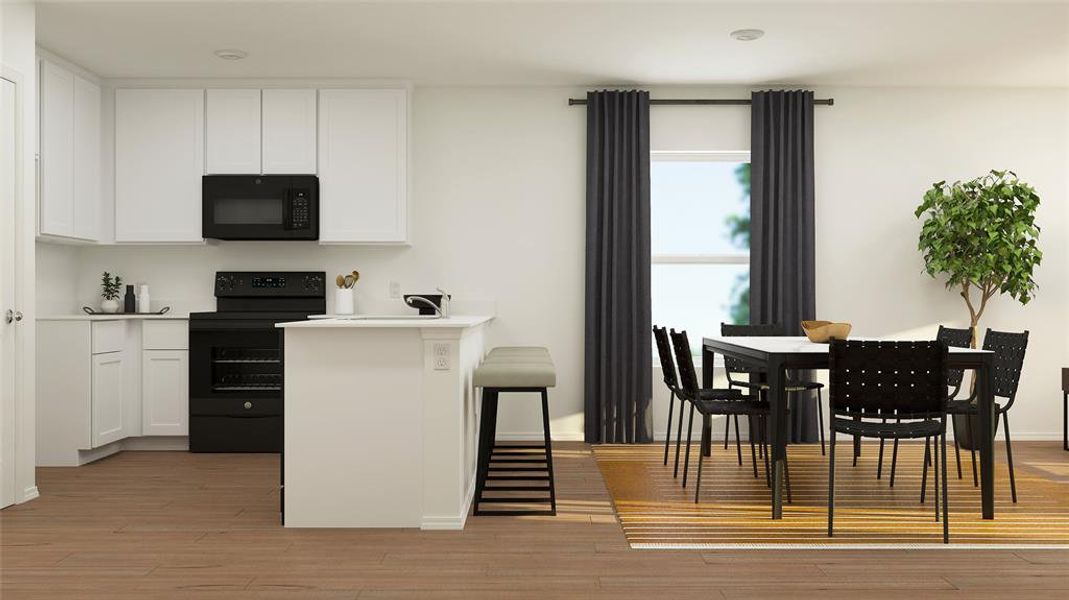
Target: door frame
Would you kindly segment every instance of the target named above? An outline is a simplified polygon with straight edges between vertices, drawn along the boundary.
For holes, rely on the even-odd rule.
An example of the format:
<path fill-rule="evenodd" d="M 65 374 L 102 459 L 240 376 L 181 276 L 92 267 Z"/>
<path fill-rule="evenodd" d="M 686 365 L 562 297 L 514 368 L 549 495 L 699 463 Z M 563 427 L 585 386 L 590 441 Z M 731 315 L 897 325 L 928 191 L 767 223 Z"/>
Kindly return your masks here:
<path fill-rule="evenodd" d="M 36 148 L 27 152 L 27 136 L 32 134 L 33 128 L 26 125 L 28 105 L 37 96 L 26 87 L 35 80 L 6 64 L 0 64 L 0 77 L 15 84 L 15 166 L 14 189 L 15 305 L 25 316 L 14 332 L 15 361 L 15 400 L 12 414 L 7 417 L 13 420 L 14 443 L 13 456 L 5 457 L 5 464 L 12 464 L 15 480 L 14 503 L 19 504 L 34 499 L 39 495 L 35 480 L 36 406 L 34 385 L 35 381 L 35 328 L 34 287 L 35 267 L 34 246 L 36 235 Z M 33 176 L 27 181 L 28 160 L 33 167 Z M 34 193 L 33 201 L 27 201 L 27 193 Z"/>

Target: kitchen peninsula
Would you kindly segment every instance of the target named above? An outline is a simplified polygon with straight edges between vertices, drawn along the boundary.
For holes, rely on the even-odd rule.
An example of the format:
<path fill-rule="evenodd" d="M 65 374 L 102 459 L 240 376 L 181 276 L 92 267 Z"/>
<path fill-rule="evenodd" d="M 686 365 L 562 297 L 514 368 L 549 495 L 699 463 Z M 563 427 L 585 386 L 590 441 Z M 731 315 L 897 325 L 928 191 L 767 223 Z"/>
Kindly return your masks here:
<path fill-rule="evenodd" d="M 476 398 L 470 377 L 484 355 L 484 333 L 490 316 L 454 316 L 431 319 L 399 318 L 324 319 L 277 324 L 284 330 L 284 440 L 283 463 L 284 523 L 286 527 L 405 527 L 427 529 L 462 529 L 467 518 L 474 485 L 477 433 Z"/>

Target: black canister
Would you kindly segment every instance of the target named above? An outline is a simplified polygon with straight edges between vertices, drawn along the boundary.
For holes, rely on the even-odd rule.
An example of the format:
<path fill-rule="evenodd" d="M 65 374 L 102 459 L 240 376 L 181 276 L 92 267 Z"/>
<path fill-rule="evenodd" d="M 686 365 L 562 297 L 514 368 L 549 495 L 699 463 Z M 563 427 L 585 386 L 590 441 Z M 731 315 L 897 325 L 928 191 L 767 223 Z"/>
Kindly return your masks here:
<path fill-rule="evenodd" d="M 127 285 L 124 300 L 124 313 L 136 313 L 136 298 L 133 285 Z"/>

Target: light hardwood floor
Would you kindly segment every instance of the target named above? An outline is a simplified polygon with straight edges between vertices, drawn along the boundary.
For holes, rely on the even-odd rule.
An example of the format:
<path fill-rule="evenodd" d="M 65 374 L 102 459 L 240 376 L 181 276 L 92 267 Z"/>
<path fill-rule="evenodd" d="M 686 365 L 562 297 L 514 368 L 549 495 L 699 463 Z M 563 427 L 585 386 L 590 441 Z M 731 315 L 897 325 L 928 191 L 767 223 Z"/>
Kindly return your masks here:
<path fill-rule="evenodd" d="M 557 517 L 472 517 L 462 533 L 385 530 L 287 530 L 277 525 L 278 457 L 269 455 L 196 455 L 185 453 L 127 452 L 78 469 L 39 469 L 40 499 L 0 512 L 0 596 L 5 600 L 36 598 L 115 599 L 282 599 L 425 598 L 432 599 L 653 598 L 880 598 L 908 596 L 915 599 L 1064 598 L 1069 594 L 1069 551 L 745 551 L 719 552 L 630 550 L 613 514 L 607 492 L 589 448 L 581 444 L 557 444 L 555 454 L 561 515 Z M 1069 455 L 1052 443 L 1019 443 L 1015 448 L 1020 469 L 1043 468 L 1069 481 Z"/>

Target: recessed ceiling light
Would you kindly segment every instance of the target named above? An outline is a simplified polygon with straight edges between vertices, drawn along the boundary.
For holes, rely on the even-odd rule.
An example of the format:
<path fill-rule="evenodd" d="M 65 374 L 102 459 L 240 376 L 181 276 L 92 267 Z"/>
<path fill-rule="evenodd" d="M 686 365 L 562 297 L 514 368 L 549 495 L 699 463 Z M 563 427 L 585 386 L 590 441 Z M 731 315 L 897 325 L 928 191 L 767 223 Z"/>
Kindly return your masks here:
<path fill-rule="evenodd" d="M 240 60 L 246 58 L 248 54 L 245 51 L 237 49 L 221 49 L 213 52 L 218 57 L 225 60 Z"/>
<path fill-rule="evenodd" d="M 730 36 L 734 39 L 740 41 L 753 41 L 762 37 L 765 32 L 760 29 L 754 29 L 741 29 L 730 32 Z"/>

